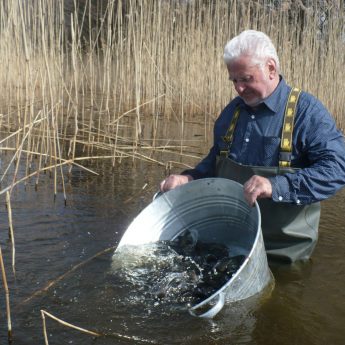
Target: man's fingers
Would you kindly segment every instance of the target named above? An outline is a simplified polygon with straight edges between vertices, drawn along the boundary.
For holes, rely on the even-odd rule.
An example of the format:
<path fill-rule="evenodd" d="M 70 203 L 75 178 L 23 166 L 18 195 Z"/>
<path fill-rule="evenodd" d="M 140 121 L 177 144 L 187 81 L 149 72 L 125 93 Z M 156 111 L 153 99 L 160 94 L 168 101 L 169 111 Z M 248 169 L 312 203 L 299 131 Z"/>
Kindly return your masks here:
<path fill-rule="evenodd" d="M 272 187 L 270 182 L 267 178 L 256 175 L 253 175 L 244 185 L 244 196 L 249 205 L 253 206 L 255 202 L 258 198 L 270 198 L 272 195 Z"/>
<path fill-rule="evenodd" d="M 247 202 L 250 206 L 254 206 L 254 204 L 260 194 L 260 191 L 259 193 L 258 189 L 255 188 L 250 191 L 252 192 L 246 192 L 244 193 L 244 197 Z"/>
<path fill-rule="evenodd" d="M 162 192 L 165 192 L 173 188 L 174 188 L 174 178 L 173 176 L 169 176 L 163 180 L 160 184 L 160 188 Z"/>
<path fill-rule="evenodd" d="M 188 175 L 170 175 L 160 183 L 160 190 L 163 192 L 173 189 L 180 185 L 182 185 L 188 182 L 192 179 L 192 177 Z"/>
<path fill-rule="evenodd" d="M 164 188 L 166 181 L 167 180 L 163 180 L 160 184 L 160 190 L 161 192 L 165 192 Z"/>

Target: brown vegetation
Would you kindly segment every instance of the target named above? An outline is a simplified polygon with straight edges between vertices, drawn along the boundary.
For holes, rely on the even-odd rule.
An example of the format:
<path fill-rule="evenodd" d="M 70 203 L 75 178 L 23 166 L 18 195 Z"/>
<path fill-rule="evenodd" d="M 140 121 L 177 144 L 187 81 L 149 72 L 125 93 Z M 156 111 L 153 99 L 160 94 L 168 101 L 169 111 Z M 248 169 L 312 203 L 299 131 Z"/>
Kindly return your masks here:
<path fill-rule="evenodd" d="M 13 152 L 12 169 L 5 167 L 2 179 L 11 171 L 13 184 L 18 180 L 15 163 L 24 158 L 27 163 L 27 175 L 36 174 L 45 169 L 52 170 L 54 177 L 66 165 L 70 166 L 91 157 L 112 159 L 114 165 L 117 159 L 131 157 L 158 161 L 152 152 L 173 151 L 177 162 L 180 154 L 192 153 L 186 141 L 186 125 L 190 120 L 204 124 L 204 140 L 211 136 L 212 125 L 220 110 L 234 94 L 222 60 L 223 47 L 232 36 L 247 28 L 262 30 L 272 37 L 281 58 L 282 71 L 288 82 L 316 95 L 325 103 L 336 118 L 339 125 L 343 125 L 342 112 L 345 100 L 342 96 L 345 52 L 344 9 L 342 1 L 247 1 L 163 0 L 98 1 L 36 0 L 30 1 L 0 0 L 0 120 L 2 153 L 6 150 Z M 158 133 L 167 121 L 178 121 L 178 136 L 161 138 Z M 33 169 L 33 157 L 38 158 Z"/>

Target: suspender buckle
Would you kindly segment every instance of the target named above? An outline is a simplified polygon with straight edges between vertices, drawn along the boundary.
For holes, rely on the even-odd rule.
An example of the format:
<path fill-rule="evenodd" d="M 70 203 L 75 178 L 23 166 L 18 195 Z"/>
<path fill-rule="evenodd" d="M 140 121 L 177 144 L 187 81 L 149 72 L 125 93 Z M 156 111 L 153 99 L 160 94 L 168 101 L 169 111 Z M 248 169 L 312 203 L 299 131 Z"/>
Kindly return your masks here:
<path fill-rule="evenodd" d="M 290 167 L 291 166 L 291 162 L 289 161 L 279 161 L 279 167 Z"/>
<path fill-rule="evenodd" d="M 282 161 L 291 162 L 292 153 L 291 152 L 287 152 L 281 151 L 279 155 L 279 160 Z"/>

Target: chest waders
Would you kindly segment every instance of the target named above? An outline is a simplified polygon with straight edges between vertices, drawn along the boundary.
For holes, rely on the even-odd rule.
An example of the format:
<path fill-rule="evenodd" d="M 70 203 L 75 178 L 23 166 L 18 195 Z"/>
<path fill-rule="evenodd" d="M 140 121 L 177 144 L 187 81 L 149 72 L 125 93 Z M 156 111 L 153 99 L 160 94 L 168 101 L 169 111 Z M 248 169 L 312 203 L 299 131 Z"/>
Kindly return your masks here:
<path fill-rule="evenodd" d="M 309 258 L 316 244 L 318 236 L 318 228 L 320 216 L 320 202 L 307 205 L 301 205 L 279 202 L 275 202 L 271 199 L 257 199 L 259 205 L 262 217 L 262 229 L 267 256 L 271 260 L 283 260 L 287 262 L 293 262 L 297 260 L 305 260 Z M 300 90 L 296 89 L 292 89 L 286 106 L 281 141 L 279 160 L 279 165 L 275 167 L 252 166 L 239 164 L 228 158 L 228 154 L 231 148 L 232 140 L 240 110 L 237 108 L 227 132 L 223 139 L 225 146 L 225 150 L 222 150 L 217 158 L 216 165 L 216 176 L 231 179 L 243 184 L 251 177 L 255 175 L 266 177 L 270 177 L 287 173 L 294 173 L 299 169 L 290 167 L 292 147 L 292 135 L 295 112 Z"/>

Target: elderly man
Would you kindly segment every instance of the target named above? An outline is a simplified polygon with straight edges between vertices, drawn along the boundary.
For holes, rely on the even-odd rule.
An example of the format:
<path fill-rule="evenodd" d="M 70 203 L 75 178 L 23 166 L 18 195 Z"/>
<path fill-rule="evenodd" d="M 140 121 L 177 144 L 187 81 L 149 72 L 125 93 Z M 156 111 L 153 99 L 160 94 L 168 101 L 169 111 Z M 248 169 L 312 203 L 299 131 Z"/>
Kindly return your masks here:
<path fill-rule="evenodd" d="M 317 241 L 320 213 L 320 201 L 329 197 L 345 185 L 345 146 L 343 136 L 336 126 L 332 117 L 319 100 L 307 93 L 288 86 L 280 74 L 279 60 L 274 46 L 268 36 L 261 32 L 248 30 L 230 40 L 225 47 L 224 58 L 230 78 L 238 94 L 225 108 L 215 123 L 214 132 L 214 144 L 209 153 L 194 169 L 184 171 L 179 175 L 171 175 L 161 182 L 160 189 L 164 192 L 195 179 L 206 177 L 225 177 L 244 184 L 244 196 L 248 203 L 253 204 L 257 199 L 262 213 L 262 227 L 266 251 L 269 259 L 280 259 L 290 262 L 309 259 Z"/>

